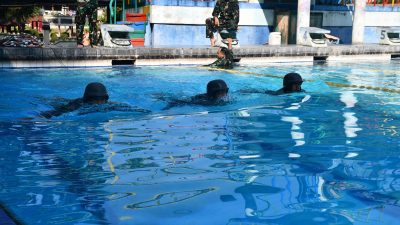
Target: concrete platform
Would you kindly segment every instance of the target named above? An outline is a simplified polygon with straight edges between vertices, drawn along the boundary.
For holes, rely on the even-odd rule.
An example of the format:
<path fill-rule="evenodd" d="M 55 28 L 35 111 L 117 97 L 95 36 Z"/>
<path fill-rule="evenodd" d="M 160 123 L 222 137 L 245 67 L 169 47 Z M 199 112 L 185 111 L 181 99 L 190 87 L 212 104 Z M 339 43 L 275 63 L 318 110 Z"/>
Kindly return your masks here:
<path fill-rule="evenodd" d="M 0 50 L 0 68 L 42 67 L 85 67 L 100 66 L 125 65 L 194 65 L 210 63 L 215 60 L 217 48 L 211 48 L 207 47 L 199 48 L 142 48 L 94 48 L 22 48 L 2 47 Z M 287 46 L 247 46 L 234 50 L 235 55 L 242 58 L 241 64 L 272 62 L 289 62 L 321 60 L 354 60 L 358 59 L 363 60 L 379 59 L 386 60 L 400 56 L 400 46 L 370 45 L 339 45 L 329 46 L 325 48 L 317 48 L 302 46 L 291 45 Z"/>

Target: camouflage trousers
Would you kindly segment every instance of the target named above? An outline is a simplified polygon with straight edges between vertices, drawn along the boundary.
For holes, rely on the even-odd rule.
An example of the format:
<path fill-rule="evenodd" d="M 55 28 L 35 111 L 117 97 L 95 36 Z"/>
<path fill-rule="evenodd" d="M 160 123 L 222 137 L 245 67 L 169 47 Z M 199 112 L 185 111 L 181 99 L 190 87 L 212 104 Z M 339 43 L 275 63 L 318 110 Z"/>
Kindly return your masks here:
<path fill-rule="evenodd" d="M 220 32 L 221 37 L 224 39 L 230 38 L 235 39 L 236 39 L 236 34 L 237 30 L 231 29 L 227 29 L 223 28 L 224 26 L 224 24 L 220 24 L 220 27 L 216 27 L 214 23 L 214 18 L 207 18 L 206 21 L 206 38 L 214 38 L 214 33 L 216 32 Z M 225 30 L 225 33 L 222 32 Z"/>
<path fill-rule="evenodd" d="M 212 38 L 214 37 L 214 33 L 218 31 L 218 30 L 214 23 L 214 18 L 207 18 L 206 21 L 206 38 Z"/>
<path fill-rule="evenodd" d="M 75 18 L 77 37 L 77 44 L 82 46 L 83 40 L 84 27 L 86 22 L 86 17 L 88 17 L 89 23 L 89 38 L 91 45 L 97 45 L 98 40 L 97 33 L 98 33 L 97 26 L 97 5 L 88 4 L 84 6 L 78 6 L 77 13 Z"/>

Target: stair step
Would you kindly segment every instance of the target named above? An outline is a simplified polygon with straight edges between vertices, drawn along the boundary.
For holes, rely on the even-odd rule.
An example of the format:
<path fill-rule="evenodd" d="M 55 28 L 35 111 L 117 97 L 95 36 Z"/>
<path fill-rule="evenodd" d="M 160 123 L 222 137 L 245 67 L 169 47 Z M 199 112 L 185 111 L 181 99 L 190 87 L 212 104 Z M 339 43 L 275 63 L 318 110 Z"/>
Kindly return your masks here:
<path fill-rule="evenodd" d="M 132 46 L 144 46 L 145 39 L 143 38 L 132 38 L 131 41 Z"/>
<path fill-rule="evenodd" d="M 126 13 L 126 20 L 130 22 L 146 22 L 147 20 L 147 15 L 143 13 Z"/>

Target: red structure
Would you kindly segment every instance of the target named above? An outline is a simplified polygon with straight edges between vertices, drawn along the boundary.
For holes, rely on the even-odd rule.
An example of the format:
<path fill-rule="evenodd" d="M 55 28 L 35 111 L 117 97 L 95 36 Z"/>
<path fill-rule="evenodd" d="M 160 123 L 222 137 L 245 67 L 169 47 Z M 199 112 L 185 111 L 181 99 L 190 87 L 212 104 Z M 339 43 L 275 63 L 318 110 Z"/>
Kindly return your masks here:
<path fill-rule="evenodd" d="M 400 0 L 367 0 L 367 4 L 369 5 L 378 6 L 376 5 L 388 6 L 386 5 L 394 7 L 395 6 L 400 6 Z"/>
<path fill-rule="evenodd" d="M 145 24 L 147 20 L 147 15 L 144 13 L 126 13 L 126 21 L 129 22 L 134 22 L 134 24 L 144 23 L 143 24 L 143 26 L 140 30 L 139 26 L 140 27 L 139 25 L 135 27 L 135 31 L 134 33 L 131 37 L 131 42 L 132 46 L 144 46 L 145 40 L 144 36 L 145 36 Z"/>
<path fill-rule="evenodd" d="M 27 22 L 30 24 L 31 24 L 31 28 L 37 30 L 38 32 L 42 32 L 43 17 L 41 16 L 37 16 L 32 18 Z"/>

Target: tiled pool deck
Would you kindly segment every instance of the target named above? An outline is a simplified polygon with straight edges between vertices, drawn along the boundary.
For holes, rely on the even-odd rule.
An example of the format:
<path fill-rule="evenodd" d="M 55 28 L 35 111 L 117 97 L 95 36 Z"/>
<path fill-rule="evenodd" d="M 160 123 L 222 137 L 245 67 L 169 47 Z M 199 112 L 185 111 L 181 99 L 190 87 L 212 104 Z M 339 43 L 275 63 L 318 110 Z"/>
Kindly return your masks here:
<path fill-rule="evenodd" d="M 0 49 L 0 68 L 37 67 L 67 67 L 102 66 L 110 66 L 113 64 L 128 64 L 134 61 L 136 65 L 159 65 L 206 64 L 215 60 L 217 49 L 205 47 L 169 48 L 121 48 L 119 49 L 103 48 L 21 48 L 4 47 Z M 318 48 L 302 46 L 291 45 L 287 46 L 248 46 L 233 50 L 236 56 L 242 58 L 241 63 L 243 64 L 267 62 L 287 62 L 310 61 L 317 59 L 333 60 L 360 59 L 379 59 L 388 60 L 400 56 L 400 46 L 370 45 L 343 45 L 329 46 L 325 48 Z"/>

